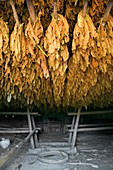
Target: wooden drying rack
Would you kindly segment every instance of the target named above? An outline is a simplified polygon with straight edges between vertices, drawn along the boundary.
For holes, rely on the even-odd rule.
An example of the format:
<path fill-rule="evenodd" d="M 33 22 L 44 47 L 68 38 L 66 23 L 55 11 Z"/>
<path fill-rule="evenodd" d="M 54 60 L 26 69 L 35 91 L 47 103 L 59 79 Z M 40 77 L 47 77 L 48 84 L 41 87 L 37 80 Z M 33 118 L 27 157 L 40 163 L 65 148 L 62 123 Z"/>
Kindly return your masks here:
<path fill-rule="evenodd" d="M 69 116 L 73 116 L 72 123 L 71 125 L 68 125 L 68 128 L 70 128 L 69 133 L 69 137 L 68 141 L 72 149 L 74 149 L 76 147 L 77 135 L 78 132 L 93 131 L 111 130 L 113 130 L 113 123 L 107 124 L 106 125 L 108 125 L 107 128 L 104 123 L 103 125 L 102 123 L 100 128 L 99 126 L 98 128 L 99 124 L 94 124 L 82 125 L 80 126 L 79 124 L 80 116 L 82 115 L 101 114 L 108 114 L 113 113 L 113 110 L 97 111 L 85 112 L 81 112 L 81 109 L 78 109 L 78 112 L 72 112 L 68 113 Z M 82 127 L 80 128 L 78 127 Z"/>
<path fill-rule="evenodd" d="M 32 112 L 30 113 L 28 108 L 27 112 L 0 112 L 0 116 L 3 115 L 27 115 L 28 123 L 28 128 L 0 128 L 0 133 L 13 134 L 13 133 L 15 134 L 28 133 L 28 135 L 25 139 L 24 141 L 23 139 L 23 143 L 24 145 L 26 141 L 27 142 L 30 138 L 31 148 L 34 149 L 37 145 L 38 141 L 37 136 L 37 134 L 40 129 L 41 128 L 36 128 L 35 123 L 34 116 L 38 116 L 40 115 L 36 112 Z"/>

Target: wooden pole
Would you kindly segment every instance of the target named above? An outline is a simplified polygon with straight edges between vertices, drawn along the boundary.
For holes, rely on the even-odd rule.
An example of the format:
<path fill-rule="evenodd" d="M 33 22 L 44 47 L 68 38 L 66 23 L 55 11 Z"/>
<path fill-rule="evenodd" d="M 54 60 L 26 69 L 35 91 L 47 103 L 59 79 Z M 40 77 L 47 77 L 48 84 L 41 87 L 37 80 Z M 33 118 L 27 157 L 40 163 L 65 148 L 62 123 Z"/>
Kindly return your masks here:
<path fill-rule="evenodd" d="M 71 130 L 73 130 L 75 122 L 75 116 L 73 116 L 72 125 L 71 126 Z M 69 135 L 69 140 L 68 141 L 70 145 L 72 138 L 72 136 L 73 132 L 70 132 Z"/>
<path fill-rule="evenodd" d="M 54 7 L 53 12 L 54 10 L 53 14 L 54 12 L 54 18 L 57 19 L 57 0 L 54 0 Z"/>
<path fill-rule="evenodd" d="M 107 6 L 106 11 L 103 17 L 105 19 L 109 16 L 111 9 L 113 5 L 113 0 L 110 0 Z"/>
<path fill-rule="evenodd" d="M 10 115 L 8 116 L 13 115 L 27 115 L 27 113 L 25 112 L 0 112 L 0 115 Z M 30 115 L 40 116 L 41 115 L 37 113 L 39 112 L 31 112 Z"/>
<path fill-rule="evenodd" d="M 13 158 L 19 155 L 20 153 L 20 149 L 21 149 L 25 146 L 26 142 L 30 139 L 33 134 L 35 133 L 36 129 L 34 129 L 29 135 L 15 146 L 15 147 L 10 150 L 9 151 L 7 154 L 6 156 L 5 154 L 4 160 L 6 161 L 1 162 L 0 166 L 0 170 L 3 170 L 1 169 L 5 170 L 7 165 L 11 163 L 12 158 Z"/>
<path fill-rule="evenodd" d="M 94 127 L 84 128 L 80 128 L 76 131 L 79 132 L 85 132 L 96 131 L 100 131 L 113 130 L 113 126 L 109 126 L 111 127 Z M 74 132 L 74 128 L 73 130 L 69 130 L 70 132 Z"/>
<path fill-rule="evenodd" d="M 26 144 L 26 142 L 28 142 L 29 139 L 31 139 L 33 134 L 35 133 L 36 129 L 35 129 L 29 133 L 29 135 L 24 139 L 21 142 L 19 142 L 19 144 L 17 144 L 15 148 L 18 150 L 20 150 Z M 18 149 L 17 148 L 18 148 Z"/>
<path fill-rule="evenodd" d="M 15 5 L 13 0 L 9 0 L 9 2 L 12 8 L 14 17 L 15 20 L 19 27 L 19 24 L 20 26 L 18 15 L 16 10 Z"/>
<path fill-rule="evenodd" d="M 74 131 L 72 139 L 71 148 L 74 149 L 76 142 L 77 137 L 77 133 L 79 122 L 81 109 L 80 107 L 78 110 L 78 112 L 75 124 Z"/>
<path fill-rule="evenodd" d="M 32 0 L 26 0 L 27 6 L 29 11 L 30 17 L 33 23 L 36 21 L 35 9 L 34 8 Z"/>
<path fill-rule="evenodd" d="M 37 147 L 38 140 L 37 135 L 37 133 L 34 133 L 34 137 L 35 147 Z M 31 117 L 32 121 L 33 129 L 36 129 L 35 121 L 33 116 Z"/>
<path fill-rule="evenodd" d="M 84 19 L 86 15 L 86 12 L 88 4 L 88 0 L 86 0 L 84 1 L 83 14 Z"/>
<path fill-rule="evenodd" d="M 100 131 L 113 130 L 113 127 L 92 127 L 90 128 L 82 128 L 78 129 L 78 132 L 85 132 L 96 131 Z"/>
<path fill-rule="evenodd" d="M 28 107 L 27 110 L 28 123 L 30 134 L 32 131 L 32 126 L 30 114 L 29 109 Z M 32 135 L 30 139 L 31 144 L 31 148 L 34 149 L 35 148 L 34 144 L 34 140 Z"/>
<path fill-rule="evenodd" d="M 29 133 L 29 130 L 20 130 L 22 131 L 18 130 L 0 130 L 0 134 L 19 134 L 23 133 L 26 134 L 24 133 Z"/>
<path fill-rule="evenodd" d="M 98 114 L 109 114 L 113 113 L 113 110 L 106 110 L 102 111 L 94 111 L 82 112 L 79 114 L 83 115 L 87 115 Z M 68 114 L 69 116 L 73 115 L 77 115 L 79 113 L 75 112 L 69 112 Z"/>
<path fill-rule="evenodd" d="M 106 26 L 106 22 L 109 15 L 110 14 L 113 3 L 113 0 L 110 0 L 107 6 L 106 11 L 103 17 L 103 21 L 102 24 L 104 28 Z"/>
<path fill-rule="evenodd" d="M 79 128 L 92 127 L 99 127 L 106 126 L 104 127 L 108 126 L 106 127 L 110 126 L 113 126 L 113 123 L 103 123 L 99 124 L 95 123 L 97 124 L 81 124 L 80 123 Z M 67 125 L 68 128 L 71 128 L 71 125 Z"/>

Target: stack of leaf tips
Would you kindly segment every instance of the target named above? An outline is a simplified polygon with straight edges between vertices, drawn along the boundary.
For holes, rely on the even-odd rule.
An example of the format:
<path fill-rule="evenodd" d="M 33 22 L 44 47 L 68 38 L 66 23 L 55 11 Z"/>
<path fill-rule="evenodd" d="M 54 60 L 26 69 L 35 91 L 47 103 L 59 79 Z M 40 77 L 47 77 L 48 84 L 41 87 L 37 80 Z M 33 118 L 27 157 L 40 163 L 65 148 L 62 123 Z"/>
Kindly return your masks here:
<path fill-rule="evenodd" d="M 57 15 L 57 20 L 53 14 L 47 26 L 46 23 L 46 17 L 44 23 L 42 21 L 44 16 L 38 13 L 35 23 L 32 23 L 30 17 L 26 23 L 19 24 L 19 26 L 15 23 L 13 30 L 10 30 L 10 24 L 4 20 L 4 16 L 0 18 L 0 96 L 1 104 L 5 99 L 5 103 L 10 103 L 14 100 L 16 100 L 24 106 L 26 104 L 40 107 L 42 105 L 46 107 L 59 107 L 59 109 L 72 107 L 77 108 L 82 106 L 86 106 L 92 105 L 98 107 L 107 107 L 112 105 L 113 99 L 112 95 L 113 83 L 113 50 L 112 46 L 113 42 L 113 17 L 109 14 L 106 19 L 103 17 L 105 12 L 105 5 L 107 5 L 108 1 L 104 1 L 100 2 L 96 0 L 92 0 L 92 4 L 90 2 L 84 18 L 82 7 L 84 3 L 78 1 L 74 9 L 76 9 L 76 17 L 69 18 L 66 8 L 64 16 L 64 10 Z M 24 0 L 17 0 L 16 2 L 19 7 L 25 3 Z M 43 10 L 47 8 L 45 7 L 53 2 L 51 1 L 46 3 L 42 0 L 41 2 L 44 6 Z M 67 1 L 65 7 L 70 8 L 73 1 Z M 57 2 L 59 13 L 61 5 L 63 9 L 63 3 Z M 40 5 L 35 0 L 34 5 Z M 73 37 L 71 34 L 73 26 Z M 1 2 L 6 4 L 9 2 Z M 48 15 L 44 12 L 45 16 Z M 102 13 L 100 9 L 103 9 Z"/>

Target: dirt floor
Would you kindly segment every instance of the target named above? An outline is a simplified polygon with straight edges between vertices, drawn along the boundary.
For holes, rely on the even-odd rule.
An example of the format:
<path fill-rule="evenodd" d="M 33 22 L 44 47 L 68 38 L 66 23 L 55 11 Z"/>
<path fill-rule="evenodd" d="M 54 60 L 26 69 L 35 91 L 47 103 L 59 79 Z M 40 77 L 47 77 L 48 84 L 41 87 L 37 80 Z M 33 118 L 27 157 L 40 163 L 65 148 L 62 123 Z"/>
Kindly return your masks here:
<path fill-rule="evenodd" d="M 68 133 L 56 133 L 54 136 L 51 132 L 51 134 L 46 134 L 42 133 L 40 137 L 38 149 L 37 147 L 35 150 L 30 149 L 29 144 L 29 143 L 20 151 L 19 155 L 10 162 L 7 167 L 4 168 L 4 170 L 55 170 L 97 170 L 95 169 L 102 170 L 113 170 L 113 132 L 111 131 L 106 131 L 102 132 L 91 132 L 79 133 L 78 136 L 77 141 L 77 145 L 76 150 L 77 148 L 77 153 L 72 152 L 74 151 L 69 150 L 69 146 L 66 147 L 68 148 L 62 146 L 59 150 L 56 146 L 52 147 L 52 150 L 58 150 L 63 151 L 68 154 L 68 159 L 66 163 L 56 164 L 47 164 L 39 161 L 38 157 L 38 153 L 40 149 L 44 151 L 45 150 L 49 152 L 51 148 L 46 145 L 45 147 L 43 143 L 51 142 L 55 144 L 54 142 L 66 142 L 66 138 L 68 137 Z"/>
<path fill-rule="evenodd" d="M 64 134 L 62 131 L 62 124 L 61 124 L 57 122 L 52 122 L 52 124 L 43 124 L 43 131 L 38 135 L 39 141 L 37 148 L 33 150 L 30 146 L 30 142 L 26 143 L 22 149 L 9 161 L 3 166 L 0 170 L 51 170 L 96 170 L 94 169 L 103 170 L 113 170 L 113 131 L 109 131 L 87 132 L 78 133 L 77 142 L 75 150 L 73 151 L 68 144 L 68 140 L 69 134 L 67 131 Z M 8 154 L 9 159 L 12 152 L 16 145 L 17 148 L 19 142 L 23 141 L 23 139 L 28 135 L 26 134 L 11 134 L 13 135 L 5 134 L 0 134 L 0 141 L 3 137 L 10 139 L 11 143 L 9 147 L 5 149 L 4 150 L 1 146 L 0 149 L 0 163 L 6 159 Z M 45 151 L 51 154 L 51 151 L 58 151 L 63 152 L 67 154 L 67 158 L 66 162 L 60 163 L 53 163 L 49 164 L 39 160 L 39 153 L 43 153 Z M 28 127 L 27 118 L 23 117 L 18 120 L 18 118 L 8 117 L 9 118 L 4 117 L 6 118 L 0 119 L 0 127 L 3 128 L 26 128 Z M 61 159 L 56 156 L 55 155 L 49 159 L 55 160 L 53 159 Z M 105 122 L 108 123 L 113 123 L 112 119 L 111 121 Z M 35 127 L 40 127 L 38 122 Z M 48 128 L 49 126 L 49 132 L 48 130 L 47 126 Z M 14 119 L 13 121 L 11 120 Z M 62 160 L 62 155 L 61 158 Z"/>

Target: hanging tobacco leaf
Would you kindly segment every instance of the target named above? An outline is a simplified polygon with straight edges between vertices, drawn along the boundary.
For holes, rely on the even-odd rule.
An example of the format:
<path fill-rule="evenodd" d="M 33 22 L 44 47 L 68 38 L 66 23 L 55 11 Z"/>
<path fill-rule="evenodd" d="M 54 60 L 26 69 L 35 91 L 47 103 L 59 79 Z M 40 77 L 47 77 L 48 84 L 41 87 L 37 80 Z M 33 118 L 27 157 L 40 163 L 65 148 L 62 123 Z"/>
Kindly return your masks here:
<path fill-rule="evenodd" d="M 58 13 L 58 17 L 56 20 L 53 16 L 52 19 L 52 20 L 49 26 L 46 31 L 46 33 L 44 39 L 44 47 L 47 52 L 47 57 L 49 69 L 51 76 L 51 86 L 53 90 L 54 97 L 55 103 L 57 106 L 61 105 L 63 95 L 64 91 L 64 86 L 66 77 L 67 61 L 69 57 L 69 53 L 68 51 L 67 44 L 69 41 L 69 26 L 67 22 L 66 18 L 59 14 Z"/>

